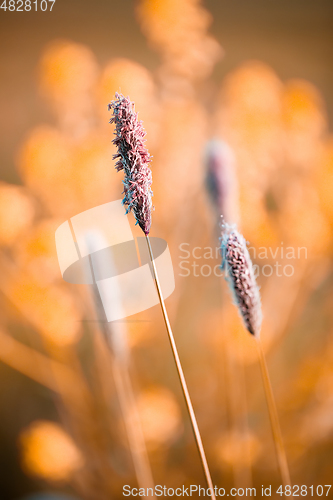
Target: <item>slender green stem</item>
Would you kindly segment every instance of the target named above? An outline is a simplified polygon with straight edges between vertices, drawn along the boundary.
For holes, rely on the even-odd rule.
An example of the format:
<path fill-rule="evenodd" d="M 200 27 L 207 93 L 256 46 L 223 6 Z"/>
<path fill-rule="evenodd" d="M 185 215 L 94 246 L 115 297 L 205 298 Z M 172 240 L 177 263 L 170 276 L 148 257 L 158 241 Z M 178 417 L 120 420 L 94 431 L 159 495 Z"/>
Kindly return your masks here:
<path fill-rule="evenodd" d="M 149 238 L 146 234 L 146 239 L 153 271 L 153 275 L 162 311 L 163 316 L 172 350 L 178 373 L 182 389 L 186 403 L 190 418 L 194 434 L 202 465 L 208 486 L 210 490 L 210 496 L 212 500 L 216 500 L 213 483 L 211 477 L 204 449 L 194 410 L 193 407 L 181 363 L 173 334 L 166 309 L 159 280 L 151 246 Z"/>
<path fill-rule="evenodd" d="M 272 430 L 276 452 L 278 464 L 282 480 L 284 486 L 291 485 L 290 475 L 286 455 L 285 448 L 283 442 L 281 430 L 276 406 L 265 357 L 260 339 L 256 339 L 257 343 L 261 370 L 268 408 Z"/>

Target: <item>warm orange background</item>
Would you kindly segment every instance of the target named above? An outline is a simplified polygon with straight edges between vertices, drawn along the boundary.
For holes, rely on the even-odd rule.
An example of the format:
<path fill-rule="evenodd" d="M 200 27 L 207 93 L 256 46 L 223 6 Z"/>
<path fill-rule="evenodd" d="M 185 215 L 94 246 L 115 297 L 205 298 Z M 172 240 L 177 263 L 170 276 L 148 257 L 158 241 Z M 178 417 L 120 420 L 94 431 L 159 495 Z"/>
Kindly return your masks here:
<path fill-rule="evenodd" d="M 278 408 L 293 484 L 331 484 L 333 473 L 333 440 L 332 239 L 333 139 L 331 133 L 333 107 L 332 86 L 332 1 L 211 0 L 202 4 L 196 0 L 74 1 L 56 0 L 53 12 L 0 13 L 1 110 L 0 257 L 1 315 L 0 336 L 0 498 L 13 500 L 35 491 L 69 492 L 83 499 L 121 498 L 122 484 L 136 485 L 131 449 L 119 405 L 117 378 L 99 331 L 89 319 L 87 289 L 62 282 L 55 251 L 54 231 L 61 223 L 79 212 L 121 197 L 121 176 L 113 168 L 113 132 L 106 107 L 118 89 L 132 98 L 147 131 L 147 144 L 152 155 L 154 206 L 152 235 L 167 239 L 175 268 L 176 290 L 166 301 L 215 483 L 226 488 L 280 484 L 254 341 L 243 327 L 223 279 L 211 277 L 181 277 L 179 245 L 189 243 L 189 249 L 218 246 L 216 214 L 206 192 L 204 150 L 212 137 L 226 142 L 236 158 L 225 166 L 236 182 L 227 188 L 226 209 L 257 253 L 255 265 L 275 265 L 272 256 L 257 257 L 262 247 L 278 250 L 276 259 L 284 266 L 291 262 L 281 255 L 281 247 L 306 248 L 306 257 L 292 259 L 293 277 L 259 276 L 264 314 L 262 336 Z M 205 484 L 158 306 L 123 324 L 129 372 L 155 482 L 173 487 L 185 484 Z"/>

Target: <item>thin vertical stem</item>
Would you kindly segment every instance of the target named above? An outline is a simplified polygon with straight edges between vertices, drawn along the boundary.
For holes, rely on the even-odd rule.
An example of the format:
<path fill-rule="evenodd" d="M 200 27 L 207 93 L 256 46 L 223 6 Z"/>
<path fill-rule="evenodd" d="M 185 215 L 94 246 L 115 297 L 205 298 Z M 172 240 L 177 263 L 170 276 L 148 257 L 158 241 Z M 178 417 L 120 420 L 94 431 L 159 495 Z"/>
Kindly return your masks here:
<path fill-rule="evenodd" d="M 99 326 L 111 357 L 111 367 L 117 395 L 124 422 L 134 468 L 139 487 L 146 491 L 150 488 L 154 491 L 155 487 L 146 447 L 135 398 L 126 362 L 117 356 L 110 341 L 110 335 L 112 335 L 109 325 L 99 314 L 99 303 L 95 304 L 97 317 L 99 321 Z M 97 292 L 94 291 L 94 298 L 98 299 Z M 154 500 L 155 496 L 153 493 L 152 497 Z"/>
<path fill-rule="evenodd" d="M 139 487 L 147 491 L 151 488 L 154 493 L 155 487 L 141 424 L 139 415 L 126 361 L 121 356 L 117 356 L 112 345 L 111 338 L 113 333 L 109 324 L 106 320 L 105 314 L 101 299 L 96 284 L 94 268 L 90 255 L 89 257 L 90 269 L 93 277 L 94 283 L 92 290 L 92 296 L 95 313 L 102 334 L 112 360 L 111 366 L 117 394 L 123 418 L 132 457 L 133 464 Z M 151 497 L 155 499 L 155 493 Z"/>
<path fill-rule="evenodd" d="M 234 483 L 236 487 L 252 487 L 252 472 L 250 456 L 249 433 L 249 428 L 246 395 L 245 372 L 243 351 L 236 357 L 234 350 L 234 345 L 231 341 L 230 334 L 224 320 L 223 308 L 221 308 L 221 317 L 220 321 L 223 341 L 223 348 L 222 350 L 224 358 L 222 362 L 224 366 L 226 381 L 225 385 L 226 395 L 226 404 L 228 416 L 228 430 L 231 438 L 240 436 L 242 438 L 241 443 L 241 451 L 243 456 L 246 456 L 247 460 L 241 462 L 235 454 L 232 464 Z M 221 292 L 222 306 L 224 303 L 224 298 L 225 290 L 221 280 Z M 221 360 L 219 355 L 219 364 L 221 365 Z"/>
<path fill-rule="evenodd" d="M 248 404 L 247 395 L 246 378 L 245 369 L 244 350 L 242 344 L 240 352 L 240 357 L 238 358 L 239 376 L 238 380 L 240 385 L 240 397 L 239 401 L 240 405 L 240 419 L 239 426 L 240 426 L 242 435 L 245 437 L 244 450 L 245 455 L 246 453 L 246 463 L 243 467 L 243 486 L 244 482 L 248 487 L 253 487 L 252 466 L 250 444 L 250 432 L 248 414 Z"/>
<path fill-rule="evenodd" d="M 124 366 L 114 356 L 112 367 L 114 379 L 122 412 L 130 446 L 134 466 L 139 486 L 146 491 L 150 489 L 155 492 L 154 482 L 146 448 L 139 415 L 137 410 L 135 398 L 133 393 L 132 386 L 128 373 Z M 155 499 L 155 493 L 151 497 Z"/>
<path fill-rule="evenodd" d="M 284 446 L 282 436 L 278 415 L 274 397 L 269 375 L 264 353 L 260 339 L 256 339 L 257 343 L 261 370 L 268 408 L 272 430 L 276 452 L 278 464 L 282 480 L 284 486 L 291 485 L 290 475 Z"/>
<path fill-rule="evenodd" d="M 163 316 L 176 365 L 182 389 L 186 403 L 190 418 L 195 438 L 203 469 L 210 492 L 211 499 L 216 500 L 213 483 L 211 477 L 204 449 L 194 410 L 192 404 L 181 363 L 173 334 L 166 309 L 159 280 L 151 246 L 149 237 L 146 234 L 146 239 L 153 271 L 154 278 Z"/>

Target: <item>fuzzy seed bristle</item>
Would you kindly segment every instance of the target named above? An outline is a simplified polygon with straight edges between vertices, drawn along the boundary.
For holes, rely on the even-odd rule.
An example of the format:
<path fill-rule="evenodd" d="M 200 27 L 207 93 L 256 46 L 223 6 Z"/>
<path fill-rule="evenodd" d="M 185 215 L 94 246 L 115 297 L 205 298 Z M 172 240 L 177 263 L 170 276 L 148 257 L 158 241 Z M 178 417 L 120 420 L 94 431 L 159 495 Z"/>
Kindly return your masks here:
<path fill-rule="evenodd" d="M 151 158 L 149 153 L 145 145 L 145 138 L 146 133 L 141 122 L 134 110 L 134 105 L 129 98 L 125 98 L 122 94 L 115 93 L 116 100 L 112 101 L 108 106 L 108 110 L 112 110 L 113 114 L 110 123 L 115 123 L 116 128 L 115 135 L 113 142 L 117 148 L 117 153 L 113 156 L 117 161 L 115 169 L 118 171 L 124 170 L 125 177 L 123 181 L 124 187 L 124 193 L 123 204 L 128 207 L 126 213 L 133 210 L 137 223 L 146 235 L 149 234 L 151 225 L 152 199 L 152 192 L 151 188 L 152 180 L 152 174 L 149 165 Z"/>
<path fill-rule="evenodd" d="M 247 247 L 245 239 L 236 229 L 225 224 L 221 240 L 222 262 L 222 268 L 226 271 L 229 284 L 234 296 L 237 307 L 248 331 L 254 336 L 259 337 L 260 333 L 262 318 L 260 293 L 257 285 L 252 262 Z"/>

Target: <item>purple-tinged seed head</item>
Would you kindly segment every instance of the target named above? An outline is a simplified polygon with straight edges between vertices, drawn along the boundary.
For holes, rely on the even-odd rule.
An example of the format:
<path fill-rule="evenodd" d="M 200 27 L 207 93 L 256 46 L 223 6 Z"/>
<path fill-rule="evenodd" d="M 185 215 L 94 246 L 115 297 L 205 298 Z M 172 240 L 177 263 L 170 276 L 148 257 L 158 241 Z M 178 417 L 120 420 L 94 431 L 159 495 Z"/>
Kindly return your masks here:
<path fill-rule="evenodd" d="M 205 181 L 207 190 L 213 207 L 220 218 L 220 213 L 227 222 L 236 222 L 238 218 L 238 208 L 237 204 L 238 194 L 238 189 L 236 175 L 236 160 L 233 152 L 226 142 L 219 139 L 213 139 L 207 143 L 204 156 L 205 166 Z"/>
<path fill-rule="evenodd" d="M 124 194 L 123 203 L 127 208 L 126 213 L 133 210 L 137 223 L 146 235 L 149 234 L 151 225 L 152 199 L 152 192 L 151 188 L 152 180 L 152 174 L 149 165 L 151 158 L 145 144 L 145 137 L 146 133 L 141 122 L 134 110 L 134 105 L 129 98 L 125 98 L 122 94 L 115 93 L 116 99 L 108 105 L 108 110 L 112 110 L 113 114 L 110 123 L 115 123 L 116 128 L 115 135 L 113 142 L 117 148 L 117 154 L 114 155 L 113 159 L 117 159 L 116 168 L 117 171 L 124 170 L 125 177 L 123 181 L 124 187 Z"/>
<path fill-rule="evenodd" d="M 260 337 L 260 332 L 262 320 L 261 302 L 259 289 L 257 285 L 252 263 L 244 237 L 239 233 L 235 227 L 225 224 L 221 239 L 222 267 L 227 274 L 227 279 L 234 296 L 235 301 L 241 316 L 248 331 L 256 337 Z"/>

